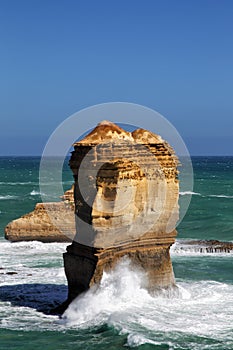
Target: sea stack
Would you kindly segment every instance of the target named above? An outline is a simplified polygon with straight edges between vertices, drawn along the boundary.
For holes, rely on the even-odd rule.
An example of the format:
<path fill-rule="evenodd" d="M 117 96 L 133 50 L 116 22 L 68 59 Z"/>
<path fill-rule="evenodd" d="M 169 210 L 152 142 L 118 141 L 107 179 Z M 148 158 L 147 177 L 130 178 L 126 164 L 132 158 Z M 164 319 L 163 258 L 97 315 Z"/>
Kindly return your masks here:
<path fill-rule="evenodd" d="M 72 188 L 65 192 L 60 202 L 55 202 L 37 203 L 33 211 L 24 215 L 21 217 L 10 222 L 5 228 L 5 238 L 11 242 L 26 241 L 32 241 L 34 240 L 46 243 L 51 242 L 72 242 L 75 235 L 74 205 L 73 190 L 73 185 Z"/>
<path fill-rule="evenodd" d="M 102 121 L 89 134 L 75 144 L 70 160 L 70 165 L 75 179 L 74 192 L 74 198 L 76 222 L 76 234 L 72 244 L 68 246 L 64 258 L 65 271 L 68 282 L 68 299 L 64 305 L 68 305 L 73 299 L 86 290 L 92 285 L 100 282 L 103 272 L 112 269 L 122 258 L 127 257 L 134 265 L 143 270 L 147 276 L 146 288 L 151 291 L 161 288 L 174 286 L 175 282 L 169 250 L 175 240 L 176 234 L 175 228 L 179 212 L 178 207 L 179 187 L 177 166 L 178 160 L 171 146 L 159 136 L 149 131 L 142 129 L 137 129 L 131 133 L 124 130 L 117 125 L 108 121 Z"/>

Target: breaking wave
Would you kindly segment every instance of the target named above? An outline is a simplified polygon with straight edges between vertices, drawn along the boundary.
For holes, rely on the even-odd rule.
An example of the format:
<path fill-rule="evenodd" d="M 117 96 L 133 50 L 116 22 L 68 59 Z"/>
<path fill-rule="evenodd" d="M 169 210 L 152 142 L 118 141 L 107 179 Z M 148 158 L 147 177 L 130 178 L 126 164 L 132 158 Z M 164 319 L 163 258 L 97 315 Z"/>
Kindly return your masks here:
<path fill-rule="evenodd" d="M 223 198 L 227 198 L 232 199 L 233 197 L 233 196 L 229 195 L 231 196 L 227 195 L 224 195 L 223 194 L 219 195 L 209 195 L 209 197 Z"/>
<path fill-rule="evenodd" d="M 22 242 L 11 244 L 3 240 L 0 244 L 1 277 L 0 286 L 0 312 L 3 316 L 0 320 L 0 328 L 5 329 L 34 331 L 56 331 L 65 332 L 70 329 L 81 330 L 85 329 L 89 330 L 104 325 L 123 336 L 125 346 L 132 347 L 139 347 L 144 344 L 155 346 L 162 345 L 166 349 L 182 348 L 185 341 L 186 349 L 193 349 L 197 350 L 217 348 L 229 349 L 233 347 L 233 335 L 231 331 L 233 322 L 233 285 L 221 282 L 211 281 L 178 281 L 178 288 L 171 290 L 165 290 L 152 295 L 144 288 L 146 277 L 142 272 L 134 269 L 127 260 L 123 260 L 113 271 L 104 274 L 99 287 L 92 288 L 87 292 L 76 299 L 69 307 L 61 320 L 54 316 L 45 315 L 37 310 L 42 306 L 52 306 L 55 298 L 60 303 L 66 298 L 65 278 L 62 260 L 62 254 L 65 250 L 67 244 L 61 243 Z"/>
<path fill-rule="evenodd" d="M 0 185 L 10 185 L 14 186 L 21 185 L 29 185 L 33 184 L 37 185 L 38 183 L 39 182 L 34 182 L 30 181 L 26 182 L 2 182 L 4 181 L 0 182 Z"/>
<path fill-rule="evenodd" d="M 194 192 L 190 191 L 184 191 L 182 192 L 182 191 L 178 193 L 182 196 L 187 195 L 196 195 L 201 196 L 201 194 L 199 193 Z"/>
<path fill-rule="evenodd" d="M 0 200 L 3 200 L 16 199 L 18 198 L 18 196 L 12 195 L 1 195 L 0 198 Z"/>
<path fill-rule="evenodd" d="M 30 193 L 31 196 L 41 195 L 41 192 L 40 191 L 32 190 Z"/>
<path fill-rule="evenodd" d="M 156 345 L 167 344 L 171 349 L 181 345 L 184 336 L 206 337 L 218 342 L 225 339 L 227 330 L 233 322 L 233 286 L 213 281 L 185 282 L 180 282 L 177 289 L 164 291 L 153 296 L 148 293 L 143 287 L 145 277 L 141 273 L 131 268 L 128 262 L 124 261 L 113 272 L 105 273 L 98 289 L 94 288 L 76 299 L 69 307 L 63 316 L 61 323 L 67 327 L 78 328 L 86 328 L 101 324 L 112 326 L 122 334 L 127 334 L 127 346 L 134 347 L 147 343 Z M 197 345 L 191 348 L 203 349 L 203 344 Z M 233 343 L 233 334 L 229 340 Z M 229 316 L 226 319 L 226 309 Z"/>
<path fill-rule="evenodd" d="M 194 195 L 204 197 L 210 197 L 221 198 L 225 198 L 232 199 L 233 197 L 232 195 L 226 195 L 222 194 L 218 195 L 214 194 L 205 195 L 197 192 L 187 191 L 185 191 L 181 192 L 183 191 L 179 192 L 179 194 L 180 196 L 191 195 L 189 196 Z"/>

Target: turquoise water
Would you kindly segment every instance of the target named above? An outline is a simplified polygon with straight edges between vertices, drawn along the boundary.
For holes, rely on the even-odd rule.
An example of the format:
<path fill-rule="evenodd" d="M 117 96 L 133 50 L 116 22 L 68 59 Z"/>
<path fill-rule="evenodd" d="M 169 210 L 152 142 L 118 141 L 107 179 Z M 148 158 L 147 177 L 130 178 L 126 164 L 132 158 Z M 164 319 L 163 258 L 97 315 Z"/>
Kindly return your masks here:
<path fill-rule="evenodd" d="M 28 212 L 32 211 L 34 208 L 36 203 L 41 202 L 39 183 L 39 175 L 40 157 L 0 157 L 0 237 L 3 237 L 3 233 L 5 225 L 12 220 L 21 216 Z M 64 165 L 63 178 L 63 183 L 64 191 L 70 188 L 73 182 L 73 178 L 70 170 L 68 166 L 68 159 Z M 53 176 L 52 171 L 48 181 L 52 181 Z M 54 202 L 59 199 L 54 195 Z"/>
<path fill-rule="evenodd" d="M 233 257 L 232 253 L 210 254 L 186 250 L 182 252 L 174 245 L 171 252 L 174 270 L 178 287 L 176 291 L 164 291 L 151 297 L 142 287 L 144 276 L 131 268 L 126 260 L 111 273 L 105 274 L 98 290 L 91 290 L 72 304 L 62 319 L 47 314 L 50 309 L 66 299 L 67 287 L 63 267 L 62 254 L 66 248 L 66 244 L 60 243 L 21 242 L 12 244 L 3 239 L 3 228 L 11 220 L 31 211 L 40 199 L 38 181 L 39 158 L 15 158 L 0 158 L 0 321 L 0 349 L 109 349 L 215 349 L 233 349 Z M 233 193 L 232 179 L 233 171 L 233 157 L 193 157 L 193 163 L 195 180 L 191 205 L 184 219 L 178 228 L 178 239 L 213 239 L 232 241 L 233 219 L 232 215 Z M 68 189 L 72 183 L 72 176 L 66 163 L 63 176 L 64 190 Z M 181 200 L 190 194 L 181 192 Z"/>
<path fill-rule="evenodd" d="M 192 197 L 191 204 L 185 218 L 179 226 L 179 238 L 214 239 L 232 241 L 233 239 L 233 185 L 233 157 L 194 157 L 192 158 L 194 173 L 194 193 Z"/>

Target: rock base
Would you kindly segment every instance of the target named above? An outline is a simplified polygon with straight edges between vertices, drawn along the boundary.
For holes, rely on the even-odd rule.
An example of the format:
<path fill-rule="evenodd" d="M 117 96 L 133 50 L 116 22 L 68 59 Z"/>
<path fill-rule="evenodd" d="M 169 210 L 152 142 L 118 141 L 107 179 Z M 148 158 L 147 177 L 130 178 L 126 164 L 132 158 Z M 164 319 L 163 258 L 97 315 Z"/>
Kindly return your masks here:
<path fill-rule="evenodd" d="M 71 245 L 67 247 L 67 251 L 64 255 L 64 261 L 65 271 L 68 282 L 68 300 L 60 307 L 60 311 L 64 312 L 68 305 L 78 296 L 89 289 L 92 285 L 100 283 L 104 271 L 111 271 L 122 258 L 128 258 L 131 262 L 133 266 L 145 272 L 147 278 L 144 287 L 152 293 L 160 289 L 175 286 L 175 280 L 169 250 L 171 244 L 164 245 L 157 245 L 152 241 L 146 245 L 145 242 L 138 241 L 131 244 L 119 246 L 115 248 L 99 249 L 88 247 L 75 242 Z"/>

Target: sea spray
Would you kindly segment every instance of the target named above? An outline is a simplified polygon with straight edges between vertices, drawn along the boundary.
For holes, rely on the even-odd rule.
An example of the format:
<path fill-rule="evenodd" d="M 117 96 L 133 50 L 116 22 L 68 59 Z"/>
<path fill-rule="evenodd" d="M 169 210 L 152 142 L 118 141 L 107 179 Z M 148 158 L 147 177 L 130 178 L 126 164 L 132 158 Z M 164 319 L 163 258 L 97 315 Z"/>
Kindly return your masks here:
<path fill-rule="evenodd" d="M 232 241 L 232 229 L 233 225 L 232 206 L 233 187 L 232 183 L 233 157 L 218 158 L 196 157 L 193 161 L 195 173 L 195 192 L 202 195 L 193 195 L 190 209 L 178 230 L 178 244 L 173 245 L 172 252 L 173 264 L 180 295 L 169 297 L 166 292 L 152 297 L 147 293 L 143 301 L 134 299 L 135 309 L 131 300 L 125 303 L 125 310 L 119 309 L 115 306 L 115 312 L 107 311 L 102 326 L 98 319 L 88 321 L 80 326 L 78 322 L 71 327 L 65 321 L 60 322 L 58 317 L 45 315 L 37 311 L 37 307 L 49 306 L 51 308 L 54 301 L 62 303 L 67 295 L 66 279 L 64 273 L 62 254 L 66 249 L 66 243 L 55 243 L 25 242 L 11 244 L 3 239 L 3 228 L 11 220 L 31 211 L 38 200 L 38 195 L 31 196 L 30 192 L 38 188 L 38 177 L 37 170 L 40 159 L 28 158 L 0 159 L 1 175 L 1 196 L 16 196 L 17 198 L 0 199 L 2 237 L 0 241 L 0 311 L 0 349 L 26 349 L 52 347 L 53 349 L 84 350 L 127 349 L 131 347 L 138 349 L 155 349 L 220 350 L 233 349 L 233 264 L 232 253 L 206 253 L 200 245 L 184 247 L 180 240 L 182 238 L 205 240 L 215 239 L 225 241 Z M 29 169 L 34 169 L 34 175 L 29 178 L 27 174 Z M 17 163 L 16 171 L 12 171 L 12 162 Z M 67 184 L 67 190 L 72 183 L 72 179 Z M 13 271 L 18 275 L 5 274 Z M 96 326 L 91 328 L 91 322 Z M 191 194 L 184 194 L 181 198 Z"/>
<path fill-rule="evenodd" d="M 173 337 L 175 333 L 179 339 L 179 334 L 189 334 L 189 336 L 210 337 L 216 341 L 226 338 L 226 330 L 233 324 L 233 286 L 223 283 L 219 283 L 214 281 L 186 282 L 179 282 L 175 293 L 163 290 L 152 296 L 143 287 L 145 277 L 142 272 L 132 269 L 128 261 L 123 261 L 115 270 L 109 273 L 104 273 L 100 286 L 97 288 L 92 288 L 87 292 L 75 300 L 69 307 L 63 316 L 61 323 L 67 327 L 84 328 L 106 324 L 116 329 L 122 334 L 128 334 L 128 345 L 133 346 L 144 343 L 157 344 L 164 342 L 164 333 L 169 343 L 175 345 Z M 228 319 L 225 318 L 226 306 L 228 309 Z"/>
<path fill-rule="evenodd" d="M 89 325 L 93 323 L 103 323 L 108 321 L 115 313 L 120 314 L 118 313 L 132 312 L 135 307 L 143 307 L 144 300 L 148 299 L 152 299 L 147 290 L 143 288 L 146 278 L 145 274 L 140 270 L 133 268 L 129 260 L 127 259 L 123 259 L 112 272 L 104 272 L 100 285 L 92 287 L 89 291 L 74 300 L 66 311 L 63 316 L 63 320 L 68 326 L 85 324 Z"/>
<path fill-rule="evenodd" d="M 151 313 L 151 308 L 156 307 L 161 301 L 167 303 L 167 300 L 189 299 L 191 295 L 185 288 L 181 287 L 159 290 L 151 295 L 144 287 L 146 284 L 146 276 L 144 272 L 134 267 L 128 259 L 124 259 L 110 272 L 104 272 L 100 285 L 91 287 L 90 290 L 75 299 L 63 315 L 62 322 L 67 326 L 88 327 L 105 323 L 114 325 L 118 328 L 119 324 L 123 321 L 131 318 L 131 322 L 135 322 L 139 315 L 143 315 L 147 308 Z"/>
<path fill-rule="evenodd" d="M 7 242 L 0 242 L 0 257 L 2 264 L 0 287 L 0 328 L 5 330 L 10 329 L 18 332 L 23 329 L 29 332 L 54 331 L 56 340 L 65 331 L 66 340 L 72 338 L 71 334 L 75 334 L 77 349 L 84 349 L 83 338 L 88 344 L 88 348 L 95 349 L 90 344 L 90 336 L 94 341 L 96 329 L 107 329 L 108 339 L 100 338 L 107 349 L 109 342 L 117 343 L 118 336 L 126 346 L 135 347 L 145 344 L 152 347 L 157 345 L 165 348 L 182 348 L 185 341 L 185 349 L 233 349 L 233 344 L 232 326 L 233 322 L 233 298 L 232 261 L 227 254 L 199 257 L 176 255 L 172 257 L 176 264 L 178 292 L 172 294 L 164 290 L 152 297 L 144 288 L 144 277 L 142 271 L 135 271 L 127 261 L 123 261 L 112 273 L 105 273 L 99 287 L 91 289 L 72 303 L 61 321 L 53 316 L 47 316 L 37 311 L 38 307 L 51 306 L 55 299 L 62 302 L 66 296 L 65 276 L 62 266 L 62 253 L 65 249 L 65 244 L 57 243 L 23 242 L 11 244 Z M 216 281 L 215 271 L 223 281 L 231 278 L 228 283 Z M 16 271 L 17 275 L 6 275 L 6 271 Z M 203 269 L 205 269 L 208 279 L 203 281 Z M 195 281 L 194 267 L 197 271 L 199 280 Z M 43 337 L 48 336 L 43 333 Z"/>

